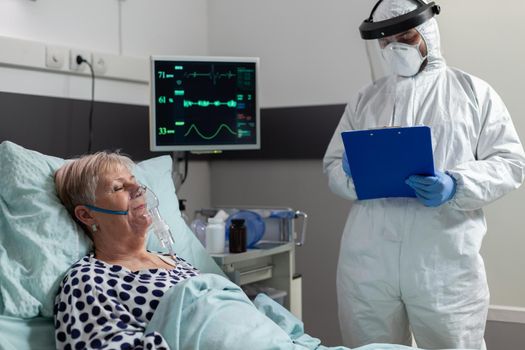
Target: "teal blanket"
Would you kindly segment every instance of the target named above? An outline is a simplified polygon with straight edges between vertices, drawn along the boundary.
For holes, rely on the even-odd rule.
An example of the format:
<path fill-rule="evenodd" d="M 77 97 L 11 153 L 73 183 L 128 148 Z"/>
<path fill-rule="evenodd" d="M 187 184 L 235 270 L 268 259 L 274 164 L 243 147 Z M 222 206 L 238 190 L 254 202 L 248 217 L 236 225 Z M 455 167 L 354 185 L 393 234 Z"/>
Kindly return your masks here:
<path fill-rule="evenodd" d="M 171 288 L 168 293 L 164 295 L 145 333 L 156 331 L 162 334 L 170 346 L 171 350 L 186 349 L 270 350 L 291 349 L 328 349 L 320 346 L 320 341 L 305 334 L 302 323 L 278 304 L 261 294 L 253 304 L 239 287 L 225 278 L 212 274 L 203 274 L 182 282 Z M 333 349 L 347 349 L 341 347 Z"/>
<path fill-rule="evenodd" d="M 304 333 L 303 324 L 284 308 L 265 295 L 260 294 L 253 303 L 246 296 L 238 286 L 218 275 L 203 274 L 180 283 L 170 289 L 163 297 L 145 333 L 157 331 L 163 335 L 172 350 L 181 349 L 233 349 L 265 350 L 280 349 L 301 350 L 305 349 L 328 350 L 344 350 L 349 348 L 341 347 L 330 348 L 321 345 L 319 340 Z M 37 349 L 55 349 L 53 319 L 19 320 L 0 316 L 0 350 Z M 414 349 L 405 346 L 386 344 L 372 344 L 352 350 L 397 350 Z"/>
<path fill-rule="evenodd" d="M 304 333 L 303 324 L 283 307 L 261 293 L 252 304 L 249 299 L 238 286 L 221 276 L 210 274 L 203 274 L 180 283 L 172 288 L 163 297 L 145 333 L 156 331 L 161 333 L 173 350 L 183 349 L 274 350 L 288 349 L 299 350 L 313 349 L 320 350 L 349 350 L 344 347 L 326 347 L 321 345 L 319 340 Z M 362 350 L 377 350 L 412 349 L 403 346 L 380 344 L 373 344 L 357 349 Z"/>

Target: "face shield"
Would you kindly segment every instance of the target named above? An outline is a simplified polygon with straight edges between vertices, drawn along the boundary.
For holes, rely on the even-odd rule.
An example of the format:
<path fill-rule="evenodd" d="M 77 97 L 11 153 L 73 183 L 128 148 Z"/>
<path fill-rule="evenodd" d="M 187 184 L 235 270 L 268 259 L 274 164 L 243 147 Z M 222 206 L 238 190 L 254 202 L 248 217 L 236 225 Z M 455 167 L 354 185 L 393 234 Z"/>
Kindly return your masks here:
<path fill-rule="evenodd" d="M 374 13 L 383 0 L 379 0 L 374 7 L 369 17 L 361 24 L 359 28 L 361 36 L 365 41 L 365 46 L 371 70 L 372 78 L 374 82 L 386 75 L 395 74 L 402 76 L 411 76 L 417 74 L 420 70 L 426 58 L 426 46 L 422 43 L 423 39 L 416 29 L 416 27 L 424 23 L 436 15 L 440 13 L 440 7 L 433 2 L 427 4 L 422 0 L 413 0 L 418 4 L 414 10 L 399 16 L 384 20 L 374 21 Z"/>
<path fill-rule="evenodd" d="M 114 215 L 140 215 L 149 216 L 152 221 L 150 227 L 163 247 L 167 249 L 171 256 L 175 255 L 173 247 L 174 241 L 169 227 L 162 218 L 158 209 L 159 203 L 158 199 L 154 193 L 147 187 L 143 185 L 139 185 L 134 189 L 129 191 L 129 200 L 127 210 L 115 210 L 97 207 L 97 206 L 85 204 L 86 207 L 94 211 Z"/>

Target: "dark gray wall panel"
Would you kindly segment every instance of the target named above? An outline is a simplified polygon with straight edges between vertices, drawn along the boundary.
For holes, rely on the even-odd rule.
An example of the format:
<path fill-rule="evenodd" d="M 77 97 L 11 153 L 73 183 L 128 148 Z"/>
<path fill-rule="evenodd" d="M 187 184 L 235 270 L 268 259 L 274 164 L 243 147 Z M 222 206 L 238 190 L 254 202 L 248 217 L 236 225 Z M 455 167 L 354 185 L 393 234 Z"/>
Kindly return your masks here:
<path fill-rule="evenodd" d="M 87 153 L 88 141 L 89 101 L 0 92 L 0 141 L 9 140 L 28 148 L 47 154 L 66 158 Z M 273 108 L 261 110 L 262 149 L 258 151 L 227 151 L 219 155 L 191 155 L 195 159 L 291 159 L 322 158 L 327 145 L 344 109 L 344 105 Z M 93 141 L 93 150 L 120 149 L 136 160 L 147 159 L 164 153 L 149 152 L 148 123 L 148 107 L 95 101 L 93 123 L 94 136 Z"/>
<path fill-rule="evenodd" d="M 336 105 L 308 106 L 277 108 L 267 108 L 261 110 L 261 149 L 257 151 L 245 151 L 225 152 L 221 155 L 214 157 L 214 159 L 320 159 L 324 156 L 327 146 L 342 115 L 345 105 Z"/>
<path fill-rule="evenodd" d="M 79 100 L 38 96 L 8 93 L 2 92 L 0 96 L 0 141 L 9 140 L 25 147 L 47 154 L 65 158 L 83 154 L 88 152 L 88 126 L 90 102 Z M 150 158 L 160 154 L 149 151 L 148 134 L 148 108 L 144 106 L 138 106 L 112 103 L 96 102 L 94 107 L 93 128 L 94 133 L 93 142 L 93 150 L 111 149 L 110 150 L 120 149 L 137 160 Z"/>

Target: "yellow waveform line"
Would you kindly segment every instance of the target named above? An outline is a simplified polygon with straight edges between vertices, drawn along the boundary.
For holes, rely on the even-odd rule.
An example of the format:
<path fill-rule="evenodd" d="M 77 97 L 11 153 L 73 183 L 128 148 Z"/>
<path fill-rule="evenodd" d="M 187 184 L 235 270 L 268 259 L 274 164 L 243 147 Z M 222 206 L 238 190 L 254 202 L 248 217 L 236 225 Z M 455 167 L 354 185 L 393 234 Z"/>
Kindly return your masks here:
<path fill-rule="evenodd" d="M 201 133 L 195 125 L 196 124 L 192 124 L 184 136 L 185 137 L 189 134 L 192 129 L 195 129 L 198 135 L 204 139 L 208 140 L 212 139 L 217 136 L 217 135 L 221 130 L 223 127 L 227 129 L 231 134 L 236 135 L 237 135 L 229 126 L 225 124 L 221 124 L 214 134 L 210 136 L 206 136 Z"/>

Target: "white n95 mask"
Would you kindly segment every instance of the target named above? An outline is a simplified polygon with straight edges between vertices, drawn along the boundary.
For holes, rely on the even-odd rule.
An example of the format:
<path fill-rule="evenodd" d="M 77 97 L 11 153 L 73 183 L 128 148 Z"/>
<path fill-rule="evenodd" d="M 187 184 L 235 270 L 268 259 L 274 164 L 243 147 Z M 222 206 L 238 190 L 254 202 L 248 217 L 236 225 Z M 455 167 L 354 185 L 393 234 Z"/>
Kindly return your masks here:
<path fill-rule="evenodd" d="M 382 53 L 383 57 L 395 74 L 406 77 L 413 76 L 418 73 L 426 57 L 423 57 L 419 49 L 419 44 L 412 45 L 399 42 L 392 42 L 382 49 Z"/>

